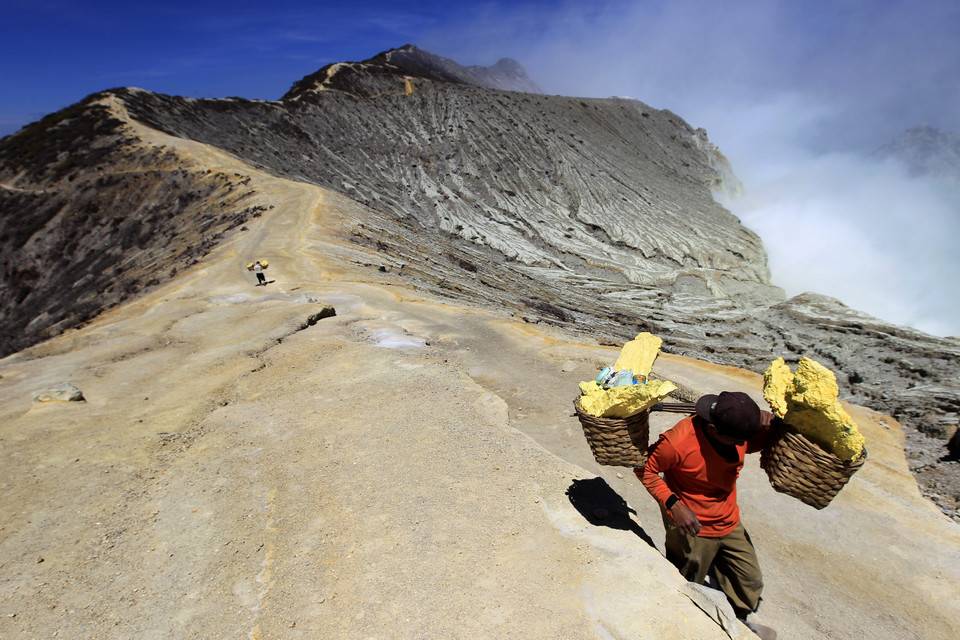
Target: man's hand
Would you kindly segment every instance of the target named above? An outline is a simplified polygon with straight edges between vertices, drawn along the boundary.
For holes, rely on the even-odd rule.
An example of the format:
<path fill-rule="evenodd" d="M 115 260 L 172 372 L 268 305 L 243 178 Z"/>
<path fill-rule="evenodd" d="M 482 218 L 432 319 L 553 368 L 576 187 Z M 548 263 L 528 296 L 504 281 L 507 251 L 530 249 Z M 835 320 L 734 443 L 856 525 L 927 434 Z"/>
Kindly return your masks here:
<path fill-rule="evenodd" d="M 670 510 L 670 512 L 680 532 L 685 535 L 697 535 L 701 529 L 701 525 L 698 519 L 692 510 L 681 502 L 677 501 Z"/>
<path fill-rule="evenodd" d="M 765 429 L 770 427 L 777 416 L 770 412 L 761 410 L 761 427 Z"/>

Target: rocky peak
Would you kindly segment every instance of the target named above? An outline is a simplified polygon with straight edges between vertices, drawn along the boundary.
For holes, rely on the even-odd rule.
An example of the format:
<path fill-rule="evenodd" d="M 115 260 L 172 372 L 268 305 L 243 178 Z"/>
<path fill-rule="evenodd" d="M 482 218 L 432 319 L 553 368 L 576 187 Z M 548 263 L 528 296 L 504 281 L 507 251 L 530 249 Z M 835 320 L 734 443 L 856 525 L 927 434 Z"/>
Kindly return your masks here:
<path fill-rule="evenodd" d="M 362 62 L 347 62 L 328 65 L 298 81 L 282 99 L 287 100 L 298 98 L 311 91 L 336 90 L 368 97 L 389 91 L 406 91 L 406 78 L 422 78 L 435 81 L 475 86 L 501 90 L 534 93 L 542 93 L 541 89 L 527 74 L 524 68 L 514 60 L 504 57 L 492 66 L 463 66 L 449 59 L 427 52 L 408 44 L 396 49 L 388 50 Z"/>
<path fill-rule="evenodd" d="M 412 45 L 405 46 L 381 54 L 387 62 L 411 75 L 440 81 L 451 82 L 495 89 L 533 93 L 542 93 L 541 89 L 528 75 L 525 69 L 515 60 L 508 58 L 502 58 L 492 66 L 462 66 L 451 60 L 422 50 Z"/>
<path fill-rule="evenodd" d="M 874 153 L 874 157 L 895 159 L 905 164 L 914 175 L 931 176 L 946 179 L 955 184 L 960 186 L 960 135 L 931 126 L 926 123 L 904 131 Z"/>

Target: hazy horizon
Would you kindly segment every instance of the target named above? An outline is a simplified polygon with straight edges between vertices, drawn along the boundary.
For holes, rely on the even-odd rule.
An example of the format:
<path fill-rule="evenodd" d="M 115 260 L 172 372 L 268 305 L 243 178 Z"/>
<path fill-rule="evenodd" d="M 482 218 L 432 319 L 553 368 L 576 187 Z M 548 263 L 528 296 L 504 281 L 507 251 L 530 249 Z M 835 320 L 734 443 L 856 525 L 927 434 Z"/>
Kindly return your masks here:
<path fill-rule="evenodd" d="M 932 180 L 912 178 L 895 163 L 874 161 L 868 155 L 906 129 L 922 124 L 960 133 L 960 3 L 944 0 L 917 3 L 894 0 L 743 0 L 720 3 L 697 0 L 550 2 L 543 0 L 404 4 L 360 0 L 347 7 L 332 3 L 217 1 L 135 6 L 110 0 L 82 8 L 64 0 L 10 1 L 11 30 L 2 64 L 7 92 L 0 100 L 0 136 L 102 89 L 129 85 L 172 95 L 277 99 L 296 81 L 330 62 L 364 59 L 408 42 L 464 65 L 491 65 L 502 57 L 515 58 L 547 93 L 589 97 L 630 96 L 656 108 L 669 109 L 708 134 L 730 160 L 748 193 L 727 206 L 763 239 L 769 253 L 773 281 L 791 294 L 812 291 L 837 298 L 852 308 L 937 335 L 960 335 L 960 258 L 951 243 L 960 233 L 960 196 Z"/>

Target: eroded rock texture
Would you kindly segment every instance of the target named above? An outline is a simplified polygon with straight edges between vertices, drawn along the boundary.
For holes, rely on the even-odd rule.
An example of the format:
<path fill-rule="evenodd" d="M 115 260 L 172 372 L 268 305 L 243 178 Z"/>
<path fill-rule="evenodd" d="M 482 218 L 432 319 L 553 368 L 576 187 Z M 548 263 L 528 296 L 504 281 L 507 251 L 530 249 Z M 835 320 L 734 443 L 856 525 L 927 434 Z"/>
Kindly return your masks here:
<path fill-rule="evenodd" d="M 172 152 L 133 140 L 125 125 L 128 117 L 167 133 L 217 147 L 270 174 L 339 191 L 359 204 L 349 239 L 366 252 L 369 268 L 395 273 L 419 288 L 463 302 L 515 312 L 531 321 L 556 323 L 605 341 L 624 342 L 643 329 L 663 337 L 665 350 L 762 372 L 774 358 L 812 357 L 837 372 L 843 395 L 917 426 L 930 414 L 949 420 L 960 411 L 960 345 L 862 315 L 828 298 L 808 294 L 789 300 L 770 283 L 762 241 L 713 199 L 713 192 L 740 190 L 728 162 L 705 135 L 675 115 L 629 99 L 588 99 L 542 95 L 517 64 L 505 60 L 489 68 L 467 68 L 406 46 L 360 63 L 334 63 L 299 81 L 279 101 L 192 100 L 124 88 L 99 94 L 0 142 L 3 267 L 2 333 L 25 338 L 4 344 L 4 354 L 82 320 L 192 259 L 253 211 L 243 208 L 243 177 L 180 171 Z"/>

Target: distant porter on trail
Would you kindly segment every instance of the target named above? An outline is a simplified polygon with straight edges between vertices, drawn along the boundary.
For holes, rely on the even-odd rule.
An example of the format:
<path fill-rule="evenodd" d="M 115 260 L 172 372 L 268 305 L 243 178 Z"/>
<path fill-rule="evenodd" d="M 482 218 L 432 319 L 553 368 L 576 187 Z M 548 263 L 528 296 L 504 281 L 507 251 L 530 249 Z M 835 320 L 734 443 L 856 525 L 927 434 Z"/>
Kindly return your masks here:
<path fill-rule="evenodd" d="M 257 261 L 246 266 L 248 270 L 255 272 L 258 281 L 257 286 L 263 285 L 267 284 L 263 270 L 268 267 L 268 261 Z"/>

